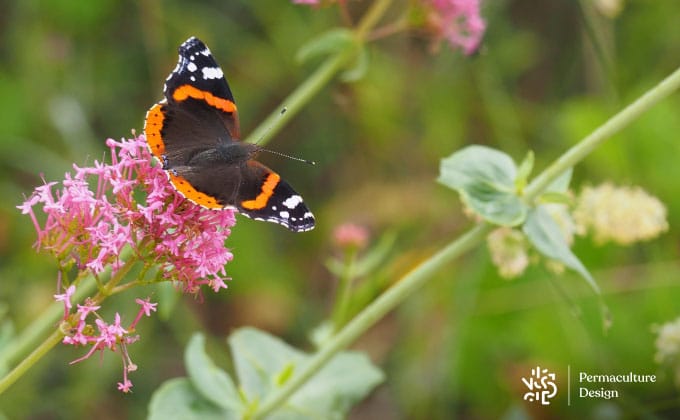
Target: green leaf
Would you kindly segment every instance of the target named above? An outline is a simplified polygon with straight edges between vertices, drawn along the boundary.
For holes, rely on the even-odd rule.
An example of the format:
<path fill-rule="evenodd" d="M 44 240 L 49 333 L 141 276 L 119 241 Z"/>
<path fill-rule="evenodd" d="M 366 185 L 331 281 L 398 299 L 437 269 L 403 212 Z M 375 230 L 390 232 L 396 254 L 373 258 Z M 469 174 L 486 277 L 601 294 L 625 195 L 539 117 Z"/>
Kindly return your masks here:
<path fill-rule="evenodd" d="M 312 59 L 353 48 L 358 45 L 353 32 L 348 29 L 342 28 L 336 28 L 326 32 L 303 45 L 298 51 L 296 55 L 296 60 L 301 63 L 307 62 Z"/>
<path fill-rule="evenodd" d="M 353 352 L 344 352 L 337 355 L 300 389 L 292 395 L 287 404 L 267 418 L 274 419 L 293 419 L 344 418 L 352 406 L 384 379 L 382 372 L 371 364 L 366 356 Z M 229 340 L 238 377 L 242 388 L 250 400 L 255 399 L 261 401 L 279 386 L 278 381 L 283 377 L 287 377 L 291 371 L 299 371 L 300 367 L 306 363 L 309 358 L 307 354 L 291 347 L 278 338 L 252 328 L 241 328 L 231 335 Z"/>
<path fill-rule="evenodd" d="M 195 334 L 191 339 L 187 347 L 185 354 L 185 363 L 188 375 L 191 382 L 198 393 L 212 403 L 222 408 L 238 412 L 243 410 L 244 407 L 237 390 L 230 376 L 224 371 L 215 365 L 205 352 L 204 348 L 205 340 L 204 336 L 200 334 Z"/>
<path fill-rule="evenodd" d="M 563 204 L 568 205 L 572 203 L 572 198 L 568 193 L 569 186 L 573 171 L 570 167 L 569 169 L 565 171 L 547 187 L 544 193 L 540 195 L 538 202 L 543 203 Z"/>
<path fill-rule="evenodd" d="M 309 334 L 309 340 L 314 344 L 317 349 L 319 348 L 334 335 L 335 329 L 333 323 L 329 320 L 324 320 L 321 324 L 314 328 Z"/>
<path fill-rule="evenodd" d="M 515 184 L 517 170 L 514 162 L 507 154 L 484 146 L 473 145 L 465 148 L 441 160 L 439 182 L 458 191 L 462 199 L 472 210 L 490 223 L 506 226 L 515 226 L 521 224 L 526 218 L 528 207 L 517 195 Z"/>
<path fill-rule="evenodd" d="M 527 180 L 533 169 L 534 163 L 534 153 L 530 150 L 527 154 L 525 158 L 520 165 L 517 171 L 517 174 L 515 182 L 516 187 L 518 191 L 522 191 L 527 184 Z"/>
<path fill-rule="evenodd" d="M 596 294 L 601 295 L 599 287 L 587 269 L 572 252 L 565 240 L 557 223 L 543 206 L 539 205 L 528 213 L 527 220 L 523 226 L 523 230 L 529 240 L 538 251 L 549 258 L 557 260 L 578 273 L 583 277 Z"/>
<path fill-rule="evenodd" d="M 309 419 L 334 417 L 345 418 L 351 407 L 364 398 L 370 391 L 384 380 L 384 374 L 374 366 L 366 355 L 358 352 L 344 352 L 339 354 L 332 360 L 311 380 L 291 397 L 290 404 L 296 407 L 315 410 L 319 415 L 310 415 Z"/>
<path fill-rule="evenodd" d="M 546 192 L 550 192 L 567 193 L 571 179 L 573 173 L 573 169 L 569 167 L 569 169 L 565 171 L 557 178 L 546 188 Z"/>
<path fill-rule="evenodd" d="M 546 192 L 540 196 L 539 203 L 556 204 L 560 204 L 567 205 L 571 204 L 573 200 L 569 195 L 565 193 L 555 192 Z"/>
<path fill-rule="evenodd" d="M 278 386 L 283 386 L 292 376 L 295 370 L 295 365 L 291 363 L 291 364 L 286 365 L 283 370 L 283 371 L 278 374 L 275 379 L 275 384 Z"/>
<path fill-rule="evenodd" d="M 285 368 L 295 368 L 304 360 L 304 353 L 292 348 L 276 337 L 271 336 L 255 329 L 246 327 L 237 330 L 231 334 L 228 340 L 231 348 L 234 365 L 240 386 L 250 400 L 268 395 L 275 386 L 274 378 L 282 373 Z"/>
<path fill-rule="evenodd" d="M 351 64 L 350 68 L 344 71 L 340 75 L 340 79 L 344 82 L 354 82 L 359 80 L 364 77 L 369 67 L 369 55 L 367 50 L 362 43 L 361 45 L 358 46 L 358 50 L 354 59 L 353 63 Z"/>
<path fill-rule="evenodd" d="M 241 418 L 234 412 L 225 410 L 215 405 L 204 399 L 202 395 L 198 392 L 187 378 L 177 378 L 166 381 L 153 393 L 149 406 L 148 420 L 228 420 Z"/>

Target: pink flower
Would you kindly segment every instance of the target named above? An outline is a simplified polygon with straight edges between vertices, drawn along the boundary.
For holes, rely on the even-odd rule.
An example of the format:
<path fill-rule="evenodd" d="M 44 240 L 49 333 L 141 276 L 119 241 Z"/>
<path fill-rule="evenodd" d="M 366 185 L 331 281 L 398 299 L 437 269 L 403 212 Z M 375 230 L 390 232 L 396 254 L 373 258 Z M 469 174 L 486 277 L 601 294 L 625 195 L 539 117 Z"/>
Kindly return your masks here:
<path fill-rule="evenodd" d="M 61 183 L 50 182 L 36 188 L 31 196 L 18 208 L 30 217 L 37 232 L 36 248 L 53 255 L 61 268 L 77 268 L 81 274 L 91 273 L 102 284 L 120 274 L 105 295 L 118 287 L 125 291 L 125 273 L 131 263 L 143 263 L 142 274 L 154 267 L 160 280 L 173 281 L 185 292 L 198 293 L 204 284 L 216 291 L 227 287 L 225 264 L 233 259 L 233 255 L 224 245 L 235 223 L 234 210 L 209 210 L 193 204 L 177 194 L 160 165 L 154 165 L 143 135 L 133 139 L 117 141 L 109 139 L 106 143 L 110 150 L 110 163 L 95 161 L 92 166 L 81 167 L 74 165 L 72 173 L 66 173 Z M 71 299 L 76 289 L 72 283 L 64 293 L 53 296 L 64 305 L 64 320 L 73 323 L 62 343 L 75 346 L 90 346 L 86 354 L 71 363 L 83 361 L 98 351 L 121 352 L 124 369 L 123 381 L 117 387 L 124 392 L 129 392 L 132 386 L 127 373 L 138 369 L 129 356 L 127 346 L 137 341 L 140 337 L 132 334 L 143 315 L 150 316 L 158 305 L 147 300 L 136 299 L 141 308 L 128 329 L 123 328 L 120 314 L 115 314 L 113 323 L 107 323 L 97 313 L 102 303 L 89 298 L 77 305 L 76 314 L 69 316 L 73 305 Z"/>
<path fill-rule="evenodd" d="M 72 307 L 71 297 L 75 292 L 76 288 L 73 284 L 67 288 L 64 294 L 60 294 L 54 295 L 55 300 L 64 302 L 64 319 L 67 318 Z"/>
<path fill-rule="evenodd" d="M 349 247 L 359 249 L 365 247 L 369 239 L 369 230 L 364 226 L 352 223 L 343 223 L 335 228 L 333 231 L 333 240 L 336 245 L 342 248 Z"/>
<path fill-rule="evenodd" d="M 157 303 L 150 303 L 149 297 L 145 300 L 139 299 L 135 299 L 135 302 L 140 305 L 142 305 L 136 317 L 129 327 L 130 330 L 133 330 L 143 315 L 150 316 L 152 311 L 155 312 L 156 310 Z"/>
<path fill-rule="evenodd" d="M 99 306 L 85 305 L 78 305 L 79 320 L 75 330 L 64 338 L 63 343 L 78 346 L 91 346 L 85 355 L 70 362 L 70 364 L 79 363 L 90 357 L 98 351 L 103 353 L 105 349 L 120 353 L 123 363 L 123 382 L 118 384 L 118 389 L 126 393 L 130 391 L 132 384 L 128 377 L 128 373 L 137 370 L 137 366 L 131 360 L 128 350 L 128 345 L 138 341 L 139 337 L 135 335 L 130 335 L 128 330 L 122 327 L 120 313 L 114 314 L 114 323 L 107 323 L 95 313 Z M 150 304 L 147 299 L 142 306 L 141 312 L 155 310 L 155 304 Z M 94 320 L 96 330 L 86 321 L 91 313 L 98 317 Z"/>
<path fill-rule="evenodd" d="M 446 40 L 453 49 L 461 48 L 465 54 L 471 54 L 476 51 L 481 41 L 486 26 L 484 21 L 480 15 L 480 0 L 423 0 L 425 7 L 429 10 L 427 18 L 428 25 L 435 35 L 436 41 Z"/>
<path fill-rule="evenodd" d="M 120 382 L 116 385 L 118 385 L 118 390 L 125 393 L 129 393 L 133 385 L 131 381 L 127 379 L 125 379 L 122 383 Z"/>
<path fill-rule="evenodd" d="M 177 194 L 170 184 L 166 174 L 158 165 L 154 166 L 143 135 L 133 139 L 120 141 L 106 140 L 111 152 L 111 164 L 95 161 L 92 167 L 73 167 L 74 173 L 67 173 L 61 184 L 51 182 L 37 188 L 31 196 L 17 208 L 31 217 L 38 234 L 37 248 L 53 253 L 62 267 L 73 264 L 96 275 L 102 274 L 108 266 L 115 271 L 125 264 L 119 259 L 125 249 L 131 249 L 132 253 L 157 266 L 164 279 L 178 281 L 186 292 L 195 293 L 205 284 L 217 290 L 226 287 L 225 264 L 233 259 L 232 253 L 223 245 L 235 223 L 234 210 L 209 210 L 193 204 Z M 35 208 L 42 210 L 46 217 L 41 225 Z M 146 196 L 145 202 L 136 201 L 138 196 Z"/>

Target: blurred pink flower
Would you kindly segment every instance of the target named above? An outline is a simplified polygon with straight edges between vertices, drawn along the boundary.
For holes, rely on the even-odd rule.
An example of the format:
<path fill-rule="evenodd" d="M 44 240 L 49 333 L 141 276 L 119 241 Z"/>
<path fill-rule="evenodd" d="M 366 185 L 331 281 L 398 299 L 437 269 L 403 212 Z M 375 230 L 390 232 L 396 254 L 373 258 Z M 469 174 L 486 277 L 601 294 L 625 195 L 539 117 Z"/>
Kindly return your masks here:
<path fill-rule="evenodd" d="M 453 49 L 461 48 L 465 54 L 471 54 L 476 51 L 480 43 L 484 33 L 486 25 L 480 14 L 480 0 L 423 0 L 425 6 L 428 10 L 427 19 L 428 25 L 435 35 L 436 41 L 446 40 Z"/>
<path fill-rule="evenodd" d="M 351 247 L 353 248 L 360 249 L 365 247 L 369 238 L 369 231 L 365 226 L 352 223 L 344 223 L 337 226 L 333 231 L 333 240 L 336 245 L 341 248 Z"/>

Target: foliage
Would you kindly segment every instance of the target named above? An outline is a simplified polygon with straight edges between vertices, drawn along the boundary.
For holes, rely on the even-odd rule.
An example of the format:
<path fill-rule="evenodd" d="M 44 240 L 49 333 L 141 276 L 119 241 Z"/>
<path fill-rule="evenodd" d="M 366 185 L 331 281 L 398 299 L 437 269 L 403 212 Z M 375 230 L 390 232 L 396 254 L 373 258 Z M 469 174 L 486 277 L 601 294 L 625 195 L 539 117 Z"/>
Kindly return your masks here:
<path fill-rule="evenodd" d="M 202 376 L 202 387 L 215 383 L 228 393 L 230 379 L 215 367 L 235 365 L 220 351 L 207 360 L 193 340 L 196 360 L 182 364 L 181 350 L 194 331 L 205 330 L 208 345 L 249 325 L 303 348 L 308 334 L 325 318 L 347 322 L 378 295 L 403 281 L 403 277 L 470 225 L 450 190 L 435 185 L 439 160 L 473 143 L 504 151 L 503 177 L 487 193 L 507 199 L 515 210 L 510 216 L 501 208 L 502 225 L 523 226 L 536 248 L 579 272 L 583 266 L 597 282 L 613 325 L 603 334 L 599 299 L 569 271 L 560 276 L 536 263 L 533 253 L 523 276 L 510 281 L 501 277 L 483 246 L 448 264 L 354 344 L 385 372 L 385 382 L 348 415 L 418 418 L 529 416 L 519 381 L 536 364 L 547 364 L 564 378 L 567 369 L 606 373 L 658 373 L 656 384 L 623 384 L 624 397 L 614 400 L 573 400 L 570 407 L 561 392 L 547 410 L 548 417 L 677 416 L 673 335 L 662 340 L 664 350 L 655 348 L 657 326 L 678 318 L 680 294 L 677 283 L 678 167 L 674 136 L 679 130 L 677 94 L 654 107 L 580 163 L 566 184 L 573 192 L 608 181 L 620 186 L 639 185 L 667 207 L 668 231 L 652 241 L 627 247 L 576 235 L 568 247 L 543 240 L 557 238 L 556 228 L 540 208 L 549 203 L 573 204 L 573 198 L 561 188 L 528 203 L 521 199 L 533 175 L 678 66 L 677 1 L 661 0 L 643 6 L 629 1 L 618 11 L 599 12 L 597 2 L 482 2 L 487 29 L 482 45 L 472 58 L 428 43 L 426 31 L 406 35 L 393 25 L 344 58 L 342 69 L 350 83 L 333 82 L 285 117 L 289 125 L 268 131 L 275 139 L 268 147 L 318 161 L 314 167 L 272 157 L 261 157 L 296 185 L 317 215 L 318 229 L 302 236 L 241 219 L 225 244 L 238 255 L 226 269 L 231 281 L 225 294 L 206 294 L 202 303 L 150 285 L 110 298 L 112 310 L 101 314 L 104 319 L 137 311 L 133 297 L 144 295 L 159 301 L 159 317 L 144 319 L 136 328 L 142 339 L 133 347 L 139 367 L 132 394 L 111 393 L 120 376 L 120 361 L 110 357 L 68 365 L 83 354 L 57 347 L 0 397 L 0 411 L 9 418 L 62 417 L 143 418 L 152 394 L 174 389 L 172 396 L 217 414 L 208 389 L 199 390 L 191 380 Z M 145 110 L 160 97 L 162 82 L 175 62 L 177 45 L 192 34 L 207 41 L 226 72 L 238 103 L 243 132 L 260 139 L 266 114 L 281 112 L 277 105 L 339 49 L 356 41 L 328 28 L 353 25 L 372 2 L 327 1 L 316 9 L 284 2 L 239 0 L 186 2 L 10 2 L 0 6 L 0 172 L 0 277 L 0 345 L 4 351 L 25 331 L 38 336 L 54 329 L 54 323 L 36 327 L 32 323 L 54 299 L 55 261 L 33 252 L 34 228 L 16 208 L 42 180 L 63 179 L 63 173 L 102 158 L 106 138 L 130 137 L 130 127 L 140 134 Z M 333 230 L 347 221 L 363 225 L 371 235 L 366 247 L 350 251 L 333 243 Z M 349 277 L 351 302 L 338 309 L 334 284 Z M 270 372 L 287 384 L 301 370 L 279 365 Z M 332 325 L 312 341 L 321 347 L 332 337 Z M 388 15 L 389 19 L 422 19 L 425 14 Z M 513 163 L 533 149 L 533 162 Z M 338 4 L 347 4 L 349 16 L 337 16 Z M 1 359 L 0 368 L 14 366 L 19 360 Z M 342 270 L 346 262 L 354 260 L 355 272 Z M 276 339 L 282 351 L 300 354 Z M 470 205 L 484 215 L 486 206 Z"/>

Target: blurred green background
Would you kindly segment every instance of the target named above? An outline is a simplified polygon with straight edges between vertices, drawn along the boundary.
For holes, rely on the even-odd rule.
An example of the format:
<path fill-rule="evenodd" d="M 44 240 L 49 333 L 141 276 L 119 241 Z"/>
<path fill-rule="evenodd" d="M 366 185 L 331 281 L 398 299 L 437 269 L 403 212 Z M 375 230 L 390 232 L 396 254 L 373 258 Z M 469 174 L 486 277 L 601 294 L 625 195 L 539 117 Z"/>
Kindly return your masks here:
<path fill-rule="evenodd" d="M 140 370 L 132 374 L 133 393 L 125 396 L 114 389 L 121 376 L 120 358 L 111 353 L 69 366 L 83 351 L 60 345 L 0 398 L 0 411 L 10 419 L 143 418 L 151 394 L 164 380 L 183 374 L 182 350 L 192 331 L 205 330 L 212 336 L 210 352 L 227 367 L 225 337 L 236 327 L 250 325 L 265 329 L 302 348 L 310 349 L 307 334 L 330 314 L 336 282 L 323 263 L 338 252 L 331 240 L 333 228 L 348 220 L 368 226 L 374 243 L 385 233 L 397 234 L 389 259 L 364 284 L 363 293 L 374 294 L 469 226 L 455 193 L 435 184 L 439 159 L 471 142 L 501 148 L 518 160 L 533 148 L 539 169 L 680 65 L 680 2 L 628 0 L 617 17 L 599 15 L 590 1 L 494 0 L 482 4 L 488 28 L 480 53 L 468 58 L 445 47 L 433 55 L 424 36 L 397 35 L 370 45 L 370 66 L 363 80 L 350 84 L 334 83 L 326 88 L 268 145 L 272 149 L 317 161 L 314 167 L 269 155 L 261 158 L 290 180 L 316 214 L 318 225 L 312 233 L 292 234 L 277 226 L 240 219 L 227 243 L 236 257 L 226 268 L 232 279 L 228 290 L 217 295 L 208 291 L 202 304 L 185 295 L 167 318 L 155 316 L 140 323 L 141 340 L 129 349 Z M 604 336 L 596 299 L 573 273 L 557 277 L 537 265 L 519 280 L 500 279 L 483 247 L 459 260 L 371 330 L 355 345 L 386 371 L 388 381 L 352 412 L 352 418 L 467 418 L 611 418 L 680 416 L 680 402 L 672 370 L 655 364 L 653 326 L 680 317 L 680 275 L 678 260 L 680 95 L 675 94 L 576 167 L 574 186 L 610 180 L 620 185 L 637 184 L 661 199 L 668 208 L 670 230 L 655 241 L 630 247 L 596 246 L 589 238 L 577 240 L 574 249 L 602 286 L 614 323 Z M 81 165 L 103 158 L 105 138 L 131 137 L 131 129 L 141 133 L 146 110 L 161 97 L 163 81 L 177 61 L 177 46 L 192 34 L 204 39 L 225 71 L 239 106 L 243 134 L 247 134 L 314 70 L 316 63 L 298 64 L 293 57 L 300 46 L 340 23 L 336 7 L 314 9 L 280 1 L 131 1 L 29 0 L 0 2 L 0 208 L 0 308 L 4 327 L 20 331 L 52 301 L 56 282 L 55 262 L 31 248 L 36 238 L 31 222 L 15 208 L 42 180 L 60 180 L 73 163 Z M 521 380 L 537 363 L 565 376 L 568 364 L 574 372 L 657 374 L 658 383 L 620 386 L 622 397 L 610 401 L 575 399 L 569 408 L 563 391 L 548 409 L 524 403 Z M 107 302 L 105 313 L 136 314 L 135 299 L 155 292 L 138 289 Z M 583 313 L 579 319 L 554 285 L 558 284 Z M 368 1 L 349 1 L 353 15 L 360 16 Z"/>

